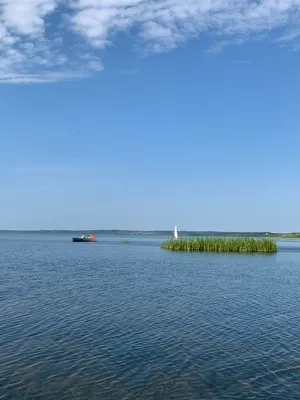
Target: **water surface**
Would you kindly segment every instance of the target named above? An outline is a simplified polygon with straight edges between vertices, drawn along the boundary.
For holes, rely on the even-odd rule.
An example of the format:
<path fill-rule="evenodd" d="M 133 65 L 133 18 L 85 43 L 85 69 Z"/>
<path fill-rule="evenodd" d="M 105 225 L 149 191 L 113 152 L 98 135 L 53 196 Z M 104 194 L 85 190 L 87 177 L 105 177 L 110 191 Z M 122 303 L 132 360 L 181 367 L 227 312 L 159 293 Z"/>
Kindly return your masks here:
<path fill-rule="evenodd" d="M 112 235 L 100 235 L 98 243 L 71 243 L 71 233 L 27 233 L 1 232 L 0 237 L 0 399 L 33 399 L 56 400 L 91 399 L 112 400 L 133 398 L 146 400 L 193 399 L 299 399 L 300 371 L 300 242 L 286 241 L 279 243 L 280 251 L 275 255 L 238 255 L 173 253 L 161 250 L 159 246 L 162 239 L 151 236 L 130 236 L 128 245 L 120 242 L 127 237 Z"/>

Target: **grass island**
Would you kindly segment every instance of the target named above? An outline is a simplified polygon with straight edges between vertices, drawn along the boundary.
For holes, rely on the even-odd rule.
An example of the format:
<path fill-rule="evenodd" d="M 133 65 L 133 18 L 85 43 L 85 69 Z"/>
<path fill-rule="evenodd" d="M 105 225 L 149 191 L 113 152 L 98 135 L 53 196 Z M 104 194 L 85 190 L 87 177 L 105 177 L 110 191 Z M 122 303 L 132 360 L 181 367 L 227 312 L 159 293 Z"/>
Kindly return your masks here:
<path fill-rule="evenodd" d="M 173 239 L 164 242 L 161 247 L 167 250 L 187 252 L 205 252 L 228 253 L 262 253 L 269 254 L 277 252 L 277 244 L 273 239 L 265 238 L 236 238 L 208 237 L 200 237 L 196 238 L 182 238 L 177 240 Z"/>

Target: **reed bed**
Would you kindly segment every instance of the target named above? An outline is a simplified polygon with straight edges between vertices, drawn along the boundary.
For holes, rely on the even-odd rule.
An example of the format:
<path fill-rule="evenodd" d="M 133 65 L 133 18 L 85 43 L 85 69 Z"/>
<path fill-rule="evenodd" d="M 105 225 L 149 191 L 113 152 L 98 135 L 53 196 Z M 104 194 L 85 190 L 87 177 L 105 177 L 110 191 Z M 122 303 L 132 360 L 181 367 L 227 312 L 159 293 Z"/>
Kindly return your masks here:
<path fill-rule="evenodd" d="M 219 238 L 221 237 L 213 238 L 202 237 L 200 238 L 184 238 L 177 240 L 169 240 L 163 243 L 161 247 L 167 250 L 189 252 L 206 252 L 229 253 L 277 253 L 277 245 L 274 240 L 265 238 L 261 239 L 257 238 Z"/>

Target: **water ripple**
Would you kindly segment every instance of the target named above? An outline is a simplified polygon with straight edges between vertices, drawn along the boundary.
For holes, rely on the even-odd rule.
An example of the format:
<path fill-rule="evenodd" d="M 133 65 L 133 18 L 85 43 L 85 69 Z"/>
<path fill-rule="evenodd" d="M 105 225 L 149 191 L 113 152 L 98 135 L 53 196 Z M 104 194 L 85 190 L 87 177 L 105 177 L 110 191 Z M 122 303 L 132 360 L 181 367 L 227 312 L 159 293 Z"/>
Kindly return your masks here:
<path fill-rule="evenodd" d="M 299 399 L 300 365 L 299 329 L 300 323 L 300 252 L 288 252 L 285 247 L 275 256 L 187 254 L 177 254 L 161 251 L 156 240 L 137 240 L 125 246 L 110 238 L 96 245 L 73 245 L 67 236 L 52 236 L 48 242 L 45 235 L 31 235 L 30 240 L 12 233 L 9 238 L 0 242 L 1 275 L 0 288 L 0 400 L 37 399 L 51 400 L 96 399 L 141 399 L 146 400 L 197 399 Z"/>

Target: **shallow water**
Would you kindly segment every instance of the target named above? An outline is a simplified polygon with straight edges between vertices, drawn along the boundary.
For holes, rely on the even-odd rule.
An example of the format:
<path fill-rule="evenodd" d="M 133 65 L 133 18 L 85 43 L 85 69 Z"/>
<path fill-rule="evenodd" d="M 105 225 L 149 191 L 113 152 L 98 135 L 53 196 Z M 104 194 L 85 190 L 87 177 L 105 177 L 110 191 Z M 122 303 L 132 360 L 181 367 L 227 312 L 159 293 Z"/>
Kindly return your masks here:
<path fill-rule="evenodd" d="M 71 243 L 69 233 L 17 233 L 1 232 L 0 237 L 0 399 L 62 399 L 138 399 L 148 400 L 191 399 L 300 399 L 300 242 L 279 242 L 280 252 L 275 255 L 236 255 L 171 253 L 160 249 L 161 238 L 149 237 L 129 237 L 129 244 L 119 242 L 125 238 L 112 235 L 100 236 L 98 243 Z"/>

